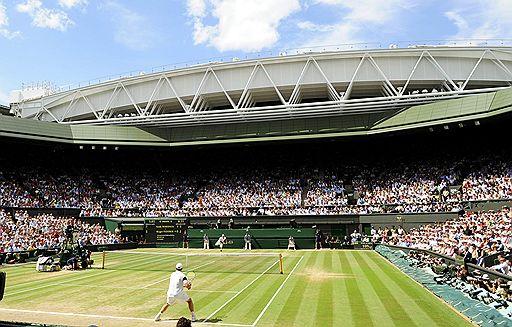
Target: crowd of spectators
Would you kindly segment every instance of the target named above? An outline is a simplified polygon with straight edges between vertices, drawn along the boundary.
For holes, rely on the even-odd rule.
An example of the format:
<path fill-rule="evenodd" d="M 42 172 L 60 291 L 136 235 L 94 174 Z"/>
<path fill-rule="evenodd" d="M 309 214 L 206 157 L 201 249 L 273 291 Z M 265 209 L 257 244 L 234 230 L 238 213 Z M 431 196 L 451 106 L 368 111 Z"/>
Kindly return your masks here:
<path fill-rule="evenodd" d="M 84 167 L 53 170 L 46 168 L 31 169 L 27 167 L 0 169 L 0 207 L 32 208 L 79 208 L 82 216 L 219 216 L 364 214 L 394 212 L 407 213 L 458 211 L 469 201 L 512 199 L 512 164 L 509 160 L 498 157 L 489 160 L 483 159 L 477 163 L 448 160 L 411 160 L 406 164 L 391 161 L 333 166 L 315 166 L 237 167 L 214 167 L 210 170 L 188 170 L 184 168 L 162 169 L 109 168 L 101 171 Z"/>
<path fill-rule="evenodd" d="M 512 225 L 511 221 L 512 215 L 510 209 L 506 207 L 499 211 L 468 212 L 456 219 L 440 223 L 425 225 L 415 229 L 411 229 L 408 233 L 393 231 L 377 231 L 377 234 L 382 235 L 381 239 L 383 243 L 413 248 L 428 250 L 454 258 L 462 258 L 464 262 L 477 264 L 481 266 L 485 265 L 484 258 L 490 255 L 501 253 L 506 254 L 512 250 L 512 235 L 511 231 Z M 512 262 L 503 255 L 498 257 L 499 262 L 491 266 L 486 267 L 512 276 Z"/>
<path fill-rule="evenodd" d="M 361 169 L 359 175 L 354 178 L 354 185 L 359 194 L 358 204 L 383 205 L 388 205 L 392 204 L 401 205 L 417 205 L 437 203 L 458 202 L 461 200 L 461 194 L 459 190 L 455 188 L 450 189 L 449 185 L 456 185 L 458 179 L 456 175 L 452 172 L 447 163 L 439 163 L 431 166 L 428 164 L 406 165 L 402 163 L 394 167 L 386 169 L 377 166 Z"/>
<path fill-rule="evenodd" d="M 464 179 L 462 187 L 463 200 L 467 201 L 480 200 L 505 199 L 510 199 L 512 196 L 512 166 L 503 161 L 487 160 L 483 160 L 481 167 L 475 167 L 471 173 Z"/>
<path fill-rule="evenodd" d="M 496 309 L 509 318 L 512 316 L 512 281 L 508 281 L 502 278 L 491 279 L 489 275 L 476 270 L 470 272 L 464 265 L 448 265 L 445 260 L 422 252 L 411 251 L 404 257 L 410 262 L 410 266 L 431 270 L 434 275 L 434 280 L 439 284 L 446 284 L 465 293 L 471 298 L 482 302 Z"/>
<path fill-rule="evenodd" d="M 0 209 L 0 252 L 12 252 L 38 250 L 55 249 L 62 248 L 66 241 L 67 237 L 65 233 L 67 229 L 73 232 L 75 241 L 82 245 L 114 244 L 120 241 L 119 236 L 106 230 L 98 224 L 90 224 L 82 220 L 73 218 L 57 217 L 50 214 L 39 214 L 35 216 L 31 216 L 25 211 L 17 211 L 13 217 L 8 213 Z"/>
<path fill-rule="evenodd" d="M 87 171 L 85 171 L 81 174 L 73 174 L 58 172 L 53 173 L 47 172 L 41 172 L 35 169 L 22 169 L 13 171 L 5 170 L 0 170 L 0 207 L 9 207 L 54 208 L 76 208 L 91 203 L 95 189 Z"/>

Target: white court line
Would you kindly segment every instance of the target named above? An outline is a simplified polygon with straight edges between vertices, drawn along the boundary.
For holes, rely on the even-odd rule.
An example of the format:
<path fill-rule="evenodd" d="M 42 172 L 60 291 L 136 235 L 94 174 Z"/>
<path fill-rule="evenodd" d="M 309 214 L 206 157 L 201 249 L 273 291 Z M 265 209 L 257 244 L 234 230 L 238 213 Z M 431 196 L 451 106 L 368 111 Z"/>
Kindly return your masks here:
<path fill-rule="evenodd" d="M 74 313 L 60 312 L 42 311 L 30 310 L 16 309 L 0 308 L 0 311 L 14 312 L 25 313 L 44 314 L 62 316 L 76 316 L 80 317 L 101 318 L 111 319 L 126 320 L 151 321 L 155 320 L 148 318 L 146 318 L 115 316 L 102 315 L 86 314 Z M 228 326 L 251 327 L 251 325 L 243 324 L 214 323 L 208 322 L 198 322 L 193 325 L 207 325 Z M 160 323 L 171 322 L 176 324 L 177 320 L 162 320 Z"/>
<path fill-rule="evenodd" d="M 170 278 L 168 277 L 165 278 L 160 280 L 159 280 L 155 282 L 149 284 L 143 287 L 143 288 L 147 288 L 149 287 L 157 284 L 167 280 Z M 206 263 L 202 265 L 193 268 L 190 270 L 195 270 L 201 268 L 210 264 L 214 263 L 216 261 L 213 261 Z"/>
<path fill-rule="evenodd" d="M 255 326 L 266 311 L 277 295 L 283 287 L 287 281 L 292 275 L 295 270 L 302 260 L 303 258 L 303 256 L 301 256 L 301 257 L 294 267 L 290 273 L 286 278 L 281 285 L 274 294 L 265 307 L 259 315 L 255 321 L 252 325 L 253 326 Z"/>
<path fill-rule="evenodd" d="M 150 290 L 167 290 L 167 288 L 158 288 L 136 287 L 129 287 L 113 286 L 91 285 L 82 284 L 66 283 L 62 283 L 58 285 L 64 285 L 80 287 L 89 288 L 98 288 L 119 289 L 141 290 L 145 289 Z M 192 290 L 188 290 L 188 292 L 194 292 L 215 293 L 236 293 L 236 291 L 230 291 L 214 290 L 194 289 L 190 289 Z"/>
<path fill-rule="evenodd" d="M 65 312 L 61 312 L 41 311 L 32 310 L 14 309 L 0 308 L 0 311 L 20 312 L 25 313 L 46 314 L 50 315 L 73 316 L 87 317 L 98 318 L 104 318 L 117 319 L 130 320 L 153 321 L 153 319 L 145 318 L 126 317 L 110 316 L 106 316 L 90 314 L 69 313 Z"/>
<path fill-rule="evenodd" d="M 242 289 L 239 291 L 232 297 L 219 308 L 211 314 L 206 318 L 203 320 L 206 322 L 214 315 L 218 312 L 234 299 L 246 289 L 250 286 L 255 282 L 268 271 L 280 261 L 277 261 L 275 262 L 263 272 L 259 275 L 252 281 Z M 247 326 L 251 326 L 253 325 L 249 325 Z"/>

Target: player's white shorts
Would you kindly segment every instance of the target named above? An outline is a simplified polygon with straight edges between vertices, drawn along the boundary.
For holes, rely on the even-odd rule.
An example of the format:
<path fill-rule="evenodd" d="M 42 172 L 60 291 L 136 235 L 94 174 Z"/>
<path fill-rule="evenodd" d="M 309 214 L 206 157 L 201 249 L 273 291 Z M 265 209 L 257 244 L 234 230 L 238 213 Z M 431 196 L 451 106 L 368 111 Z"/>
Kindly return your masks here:
<path fill-rule="evenodd" d="M 182 292 L 175 295 L 168 295 L 167 298 L 167 303 L 169 304 L 173 304 L 177 300 L 186 301 L 190 299 L 190 297 L 184 292 Z"/>

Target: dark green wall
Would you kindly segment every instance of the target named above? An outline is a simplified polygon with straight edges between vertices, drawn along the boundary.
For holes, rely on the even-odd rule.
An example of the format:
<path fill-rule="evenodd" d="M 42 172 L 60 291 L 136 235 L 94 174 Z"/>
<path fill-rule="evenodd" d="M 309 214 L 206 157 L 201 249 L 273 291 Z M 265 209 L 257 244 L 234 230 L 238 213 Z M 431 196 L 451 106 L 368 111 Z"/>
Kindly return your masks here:
<path fill-rule="evenodd" d="M 314 246 L 314 230 L 309 228 L 307 229 L 256 229 L 248 231 L 252 237 L 252 245 L 253 249 L 264 248 L 270 248 L 275 249 L 280 248 L 287 249 L 289 235 L 294 237 L 297 249 L 312 249 Z M 244 249 L 244 242 L 243 238 L 246 232 L 246 229 L 189 229 L 189 247 L 194 248 L 203 248 L 203 237 L 204 233 L 208 233 L 210 244 L 210 249 L 213 249 L 215 243 L 221 234 L 225 234 L 229 243 L 223 247 L 229 249 Z"/>

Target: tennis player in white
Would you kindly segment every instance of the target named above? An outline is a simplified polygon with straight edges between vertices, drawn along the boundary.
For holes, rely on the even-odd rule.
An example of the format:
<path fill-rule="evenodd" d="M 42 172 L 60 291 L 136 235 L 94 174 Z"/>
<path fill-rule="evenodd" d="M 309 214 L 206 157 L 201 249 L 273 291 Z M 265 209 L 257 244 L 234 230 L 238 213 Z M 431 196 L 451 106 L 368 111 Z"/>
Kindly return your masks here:
<path fill-rule="evenodd" d="M 190 289 L 192 285 L 190 281 L 188 281 L 186 275 L 182 271 L 183 265 L 180 263 L 176 263 L 176 271 L 172 273 L 170 277 L 169 288 L 167 294 L 167 301 L 162 307 L 159 313 L 155 316 L 154 321 L 161 321 L 161 316 L 167 309 L 170 305 L 179 300 L 187 302 L 189 309 L 191 313 L 191 319 L 193 322 L 196 321 L 196 316 L 194 310 L 194 305 L 192 299 L 184 292 L 183 287 Z"/>

